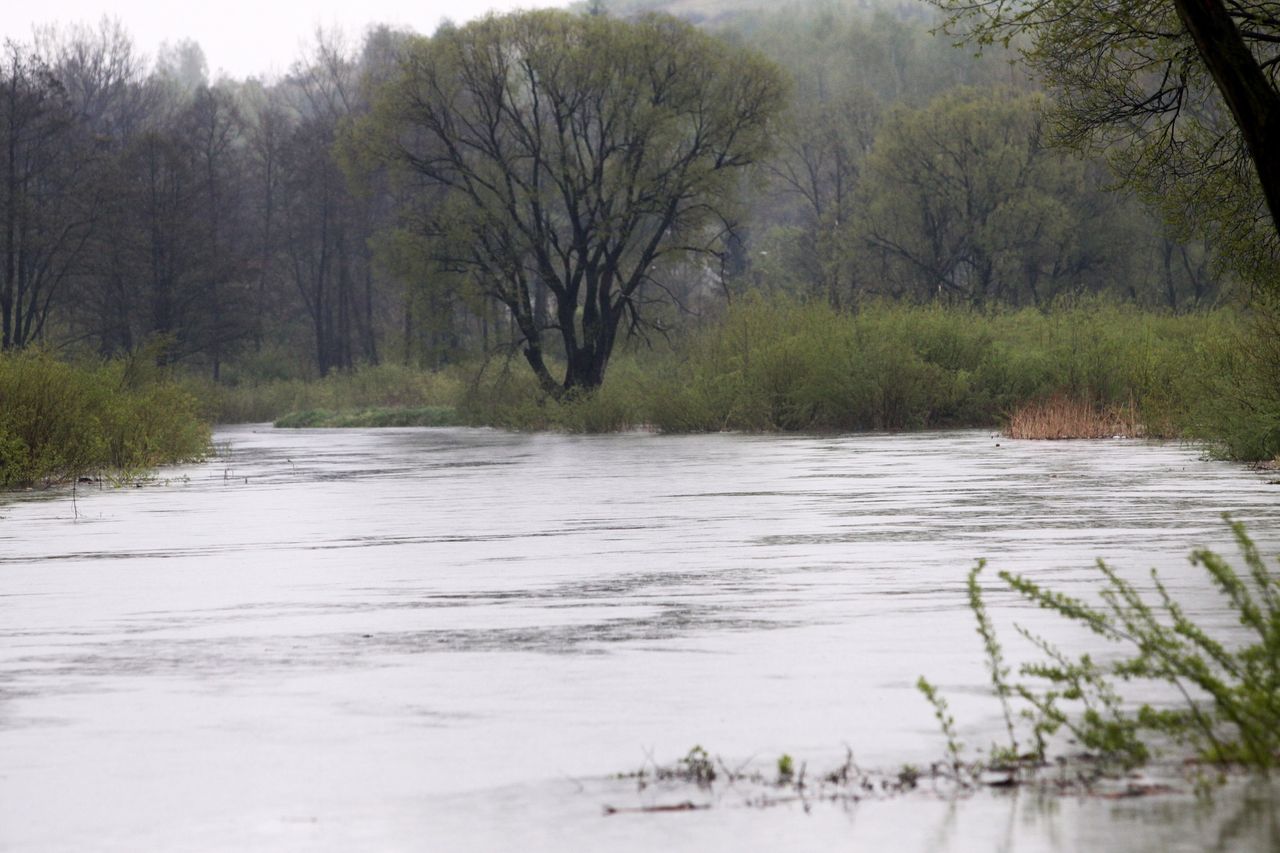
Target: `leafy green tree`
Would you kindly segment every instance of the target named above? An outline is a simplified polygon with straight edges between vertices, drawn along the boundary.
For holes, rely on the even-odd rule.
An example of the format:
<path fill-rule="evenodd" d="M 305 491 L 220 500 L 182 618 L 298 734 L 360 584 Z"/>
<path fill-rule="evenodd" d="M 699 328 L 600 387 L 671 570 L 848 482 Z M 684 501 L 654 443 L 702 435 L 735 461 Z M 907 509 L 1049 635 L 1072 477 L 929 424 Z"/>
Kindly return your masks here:
<path fill-rule="evenodd" d="M 1057 139 L 1106 152 L 1121 174 L 1188 232 L 1208 230 L 1238 261 L 1238 269 L 1258 282 L 1280 273 L 1280 71 L 1280 4 L 1274 0 L 1174 0 L 1171 4 L 1118 0 L 933 0 L 951 15 L 949 25 L 983 43 L 1021 44 L 1025 58 L 1055 92 Z"/>
<path fill-rule="evenodd" d="M 1012 68 L 996 50 L 977 58 L 932 35 L 936 12 L 925 6 L 871 7 L 846 0 L 800 0 L 782 7 L 763 3 L 713 15 L 707 23 L 763 52 L 794 79 L 787 113 L 778 122 L 778 154 L 768 162 L 769 180 L 753 196 L 737 232 L 742 241 L 741 266 L 729 268 L 732 291 L 748 285 L 821 298 L 836 306 L 850 303 L 866 291 L 880 289 L 880 270 L 861 265 L 850 227 L 857 214 L 857 190 L 864 177 L 866 158 L 879 131 L 883 113 L 896 105 L 917 107 L 958 86 L 1030 86 L 1025 72 Z"/>
<path fill-rule="evenodd" d="M 632 21 L 548 11 L 489 18 L 417 41 L 408 48 L 399 78 L 383 89 L 372 118 L 358 133 L 365 151 L 415 189 L 403 223 L 427 243 L 440 267 L 466 277 L 508 310 L 522 338 L 523 353 L 546 393 L 559 398 L 576 389 L 592 389 L 601 385 L 621 327 L 644 328 L 648 301 L 662 296 L 663 283 L 654 272 L 671 257 L 704 250 L 723 209 L 739 186 L 738 175 L 767 152 L 769 123 L 782 106 L 784 88 L 780 72 L 760 56 L 715 39 L 671 17 L 651 16 Z M 567 365 L 559 380 L 549 366 L 548 336 L 558 336 Z M 539 316 L 539 287 L 550 297 L 545 319 Z"/>
<path fill-rule="evenodd" d="M 1085 164 L 1044 149 L 1040 144 L 1039 97 L 966 89 L 939 97 L 923 110 L 899 109 L 889 117 L 868 160 L 856 233 L 875 259 L 879 275 L 890 293 L 973 304 L 991 301 L 1040 303 L 1048 301 L 1100 261 L 1087 238 L 1101 210 L 1091 205 Z"/>
<path fill-rule="evenodd" d="M 772 160 L 770 169 L 780 189 L 795 201 L 793 237 L 782 244 L 789 244 L 788 261 L 809 283 L 814 292 L 837 308 L 857 290 L 847 228 L 854 215 L 854 200 L 864 161 L 872 145 L 879 117 L 879 104 L 870 92 L 854 88 L 835 94 L 819 89 L 813 96 L 791 105 L 786 126 L 780 135 L 780 154 Z"/>

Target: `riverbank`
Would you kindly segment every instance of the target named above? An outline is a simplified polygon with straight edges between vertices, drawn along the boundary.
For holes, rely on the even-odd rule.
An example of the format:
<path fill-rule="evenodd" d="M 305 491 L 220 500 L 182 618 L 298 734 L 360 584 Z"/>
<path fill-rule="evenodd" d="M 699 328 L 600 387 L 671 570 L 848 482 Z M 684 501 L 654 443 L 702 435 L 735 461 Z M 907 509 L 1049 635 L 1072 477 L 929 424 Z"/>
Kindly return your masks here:
<path fill-rule="evenodd" d="M 440 423 L 593 433 L 647 427 L 662 432 L 851 432 L 1015 426 L 1025 436 L 1037 426 L 1043 437 L 1107 433 L 1201 440 L 1231 458 L 1268 459 L 1280 450 L 1280 405 L 1264 405 L 1275 393 L 1249 353 L 1250 320 L 1234 310 L 1177 315 L 1094 301 L 1053 310 L 979 310 L 873 303 L 854 313 L 839 313 L 824 305 L 750 296 L 731 305 L 719 319 L 646 347 L 625 347 L 612 363 L 603 388 L 567 403 L 550 402 L 519 357 L 461 364 L 431 373 L 394 365 L 363 368 L 310 383 L 298 379 L 199 386 L 208 417 L 217 422 L 277 421 L 282 425 L 370 425 L 403 422 L 389 412 L 431 409 Z M 1049 402 L 1061 401 L 1072 418 L 1043 422 Z"/>

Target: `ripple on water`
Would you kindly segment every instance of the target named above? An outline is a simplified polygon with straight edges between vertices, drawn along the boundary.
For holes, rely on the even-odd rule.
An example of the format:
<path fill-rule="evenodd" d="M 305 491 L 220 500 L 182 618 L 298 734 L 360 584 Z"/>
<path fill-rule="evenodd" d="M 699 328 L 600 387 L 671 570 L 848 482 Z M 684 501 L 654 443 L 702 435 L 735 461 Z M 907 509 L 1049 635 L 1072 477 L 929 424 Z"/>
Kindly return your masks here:
<path fill-rule="evenodd" d="M 669 823 L 599 818 L 604 774 L 630 769 L 650 752 L 665 761 L 700 743 L 736 762 L 787 752 L 818 764 L 842 759 L 846 742 L 868 763 L 928 762 L 943 750 L 929 710 L 910 685 L 923 673 L 943 684 L 968 743 L 993 741 L 1001 730 L 965 602 L 964 576 L 977 557 L 1087 595 L 1097 555 L 1140 578 L 1156 565 L 1196 614 L 1230 627 L 1228 616 L 1185 559 L 1193 544 L 1230 549 L 1221 511 L 1246 520 L 1266 553 L 1280 549 L 1280 508 L 1265 477 L 1170 444 L 1008 442 L 980 432 L 853 436 L 552 436 L 481 430 L 287 431 L 248 426 L 219 432 L 224 458 L 164 473 L 148 488 L 78 493 L 7 498 L 0 541 L 0 846 L 6 850 L 175 848 L 387 848 L 464 831 L 473 848 L 566 849 L 651 849 L 671 846 Z M 991 819 L 1024 821 L 1000 800 L 961 806 L 948 842 L 945 809 L 888 804 L 853 823 L 831 811 L 795 824 L 788 813 L 725 808 L 683 823 L 678 840 L 707 850 L 802 836 L 825 846 L 896 839 L 898 849 L 962 849 L 996 838 Z M 1017 829 L 1018 850 L 1058 849 L 1126 832 L 1138 841 L 1202 837 L 1189 809 L 1134 805 L 1136 817 L 1075 803 Z M 1044 618 L 1005 595 L 991 597 L 1000 624 Z M 550 798 L 564 777 L 596 779 Z"/>

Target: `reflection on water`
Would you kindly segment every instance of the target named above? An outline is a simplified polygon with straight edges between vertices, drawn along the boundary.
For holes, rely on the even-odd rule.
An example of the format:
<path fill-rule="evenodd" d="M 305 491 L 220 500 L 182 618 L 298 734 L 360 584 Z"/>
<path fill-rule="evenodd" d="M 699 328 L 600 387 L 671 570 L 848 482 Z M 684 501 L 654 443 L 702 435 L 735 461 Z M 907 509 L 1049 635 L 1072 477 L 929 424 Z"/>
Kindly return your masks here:
<path fill-rule="evenodd" d="M 1007 850 L 1041 849 L 1055 851 L 1101 850 L 1119 849 L 1155 853 L 1212 851 L 1275 850 L 1280 842 L 1280 831 L 1275 808 L 1279 792 L 1265 779 L 1234 779 L 1211 800 L 1198 800 L 1188 795 L 1112 800 L 1098 797 L 1070 798 L 1024 792 L 984 795 L 978 799 L 947 803 L 945 812 L 936 822 L 926 849 L 958 851 L 972 849 Z M 980 847 L 973 843 L 979 830 L 972 823 L 973 816 L 984 817 L 991 830 Z"/>
<path fill-rule="evenodd" d="M 911 687 L 922 672 L 943 687 L 969 744 L 991 743 L 1001 730 L 965 604 L 964 574 L 978 555 L 1075 592 L 1088 592 L 1095 555 L 1140 576 L 1154 565 L 1199 618 L 1230 627 L 1230 618 L 1185 559 L 1194 544 L 1231 549 L 1220 512 L 1246 520 L 1266 552 L 1280 548 L 1280 510 L 1265 477 L 1176 446 L 1119 442 L 1045 444 L 1001 441 L 983 433 L 837 437 L 519 435 L 483 430 L 289 431 L 237 427 L 216 436 L 231 452 L 210 464 L 172 471 L 145 489 L 79 489 L 74 510 L 68 496 L 16 496 L 0 507 L 0 849 L 417 849 L 486 849 L 760 849 L 805 840 L 871 849 L 1231 849 L 1275 842 L 1274 792 L 1237 784 L 1207 813 L 1189 795 L 1124 802 L 981 797 L 955 804 L 920 797 L 812 810 L 724 807 L 694 815 L 601 817 L 602 803 L 635 793 L 604 777 L 655 756 L 666 761 L 699 743 L 735 762 L 770 762 L 785 751 L 815 766 L 838 763 L 847 742 L 866 766 L 929 762 L 944 749 L 928 708 Z M 993 614 L 1006 625 L 1015 618 L 1079 648 L 1096 641 L 1068 634 L 1006 596 L 992 596 Z"/>

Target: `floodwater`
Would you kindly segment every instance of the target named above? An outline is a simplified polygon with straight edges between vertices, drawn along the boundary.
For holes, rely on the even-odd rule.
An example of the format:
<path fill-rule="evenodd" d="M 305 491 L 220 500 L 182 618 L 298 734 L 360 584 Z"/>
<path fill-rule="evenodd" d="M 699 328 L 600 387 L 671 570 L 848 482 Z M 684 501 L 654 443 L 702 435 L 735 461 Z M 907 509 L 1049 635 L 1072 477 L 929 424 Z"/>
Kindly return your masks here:
<path fill-rule="evenodd" d="M 948 696 L 966 744 L 990 745 L 1002 732 L 965 599 L 964 578 L 976 557 L 1086 596 L 1099 555 L 1138 579 L 1154 565 L 1197 618 L 1230 629 L 1228 615 L 1185 558 L 1193 545 L 1232 550 L 1221 512 L 1247 522 L 1266 554 L 1280 551 L 1280 488 L 1266 476 L 1171 444 L 1009 442 L 982 432 L 832 437 L 618 435 L 582 437 L 475 430 L 279 431 L 263 426 L 220 431 L 220 459 L 165 472 L 145 487 L 20 494 L 0 505 L 0 851 L 163 850 L 1079 850 L 1275 849 L 1277 795 L 1262 782 L 1236 782 L 1209 808 L 1186 793 L 1121 801 L 984 794 L 957 802 L 926 794 L 845 805 L 750 807 L 733 790 L 668 792 L 609 777 L 703 747 L 733 766 L 769 766 L 785 751 L 816 772 L 840 765 L 848 746 L 862 766 L 889 768 L 941 758 L 945 746 L 914 681 L 925 674 Z M 998 623 L 1025 622 L 1080 651 L 1093 642 L 993 589 L 990 605 Z M 661 805 L 665 796 L 715 803 L 707 812 L 604 815 L 604 808 Z"/>

